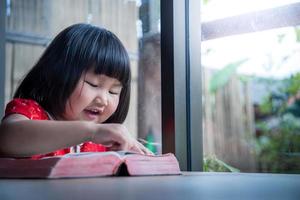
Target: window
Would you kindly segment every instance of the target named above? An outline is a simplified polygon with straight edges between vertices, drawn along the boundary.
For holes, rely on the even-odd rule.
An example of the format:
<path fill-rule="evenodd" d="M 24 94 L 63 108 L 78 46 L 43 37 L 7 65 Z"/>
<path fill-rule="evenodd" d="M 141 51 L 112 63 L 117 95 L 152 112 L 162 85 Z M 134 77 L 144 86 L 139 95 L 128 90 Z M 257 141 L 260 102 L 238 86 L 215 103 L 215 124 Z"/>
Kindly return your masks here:
<path fill-rule="evenodd" d="M 276 1 L 271 4 L 267 1 L 225 1 L 212 0 L 203 2 L 202 11 L 202 46 L 203 98 L 204 156 L 213 155 L 244 172 L 300 173 L 299 143 L 300 139 L 299 130 L 299 116 L 298 104 L 300 67 L 299 62 L 300 47 L 299 38 L 299 28 L 300 20 L 299 16 L 300 4 L 295 1 Z"/>

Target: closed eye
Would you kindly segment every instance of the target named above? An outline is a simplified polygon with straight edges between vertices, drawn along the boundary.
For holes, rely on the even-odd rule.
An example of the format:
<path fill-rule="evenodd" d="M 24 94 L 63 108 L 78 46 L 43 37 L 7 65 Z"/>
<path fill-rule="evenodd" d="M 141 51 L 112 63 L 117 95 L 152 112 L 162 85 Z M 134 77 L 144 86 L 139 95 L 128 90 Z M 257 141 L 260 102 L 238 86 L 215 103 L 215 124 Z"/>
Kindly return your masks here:
<path fill-rule="evenodd" d="M 118 95 L 120 92 L 109 91 L 109 93 L 114 95 Z"/>
<path fill-rule="evenodd" d="M 83 81 L 92 87 L 97 87 L 99 86 L 88 81 Z"/>

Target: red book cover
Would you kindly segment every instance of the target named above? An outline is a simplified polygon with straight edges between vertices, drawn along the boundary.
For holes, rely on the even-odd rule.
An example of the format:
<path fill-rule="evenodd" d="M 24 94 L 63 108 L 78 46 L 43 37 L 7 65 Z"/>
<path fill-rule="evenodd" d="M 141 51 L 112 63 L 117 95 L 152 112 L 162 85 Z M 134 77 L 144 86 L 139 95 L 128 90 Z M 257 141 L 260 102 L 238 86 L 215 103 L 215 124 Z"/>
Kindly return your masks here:
<path fill-rule="evenodd" d="M 127 152 L 114 152 L 99 152 L 87 153 L 67 154 L 63 156 L 49 157 L 43 158 L 38 160 L 26 159 L 0 158 L 0 178 L 63 178 L 86 177 L 113 176 L 134 176 L 157 175 L 177 175 L 181 174 L 178 162 L 175 156 L 171 153 L 160 155 L 144 155 Z"/>

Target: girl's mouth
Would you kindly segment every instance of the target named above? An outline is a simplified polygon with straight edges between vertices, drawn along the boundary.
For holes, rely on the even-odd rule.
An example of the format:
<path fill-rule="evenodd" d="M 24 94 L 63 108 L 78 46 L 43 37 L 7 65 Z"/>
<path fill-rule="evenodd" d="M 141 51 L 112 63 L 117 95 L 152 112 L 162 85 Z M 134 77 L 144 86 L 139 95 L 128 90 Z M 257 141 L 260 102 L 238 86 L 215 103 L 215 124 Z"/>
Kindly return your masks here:
<path fill-rule="evenodd" d="M 101 111 L 97 109 L 85 109 L 84 112 L 86 115 L 90 120 L 94 120 L 95 118 L 99 117 L 99 116 L 101 113 Z"/>
<path fill-rule="evenodd" d="M 98 115 L 99 114 L 99 110 L 93 109 L 89 110 L 85 110 L 88 112 L 92 114 Z"/>

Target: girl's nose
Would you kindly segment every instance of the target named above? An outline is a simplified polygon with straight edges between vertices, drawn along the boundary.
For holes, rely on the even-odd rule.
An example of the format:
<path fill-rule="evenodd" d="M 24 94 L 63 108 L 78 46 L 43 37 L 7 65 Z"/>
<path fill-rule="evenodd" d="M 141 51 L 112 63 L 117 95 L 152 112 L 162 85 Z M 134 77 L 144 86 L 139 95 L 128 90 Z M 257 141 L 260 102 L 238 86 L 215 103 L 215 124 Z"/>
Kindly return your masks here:
<path fill-rule="evenodd" d="M 106 92 L 102 92 L 98 93 L 98 94 L 95 100 L 96 103 L 102 106 L 107 106 L 108 104 L 108 99 L 106 94 L 104 93 Z"/>

